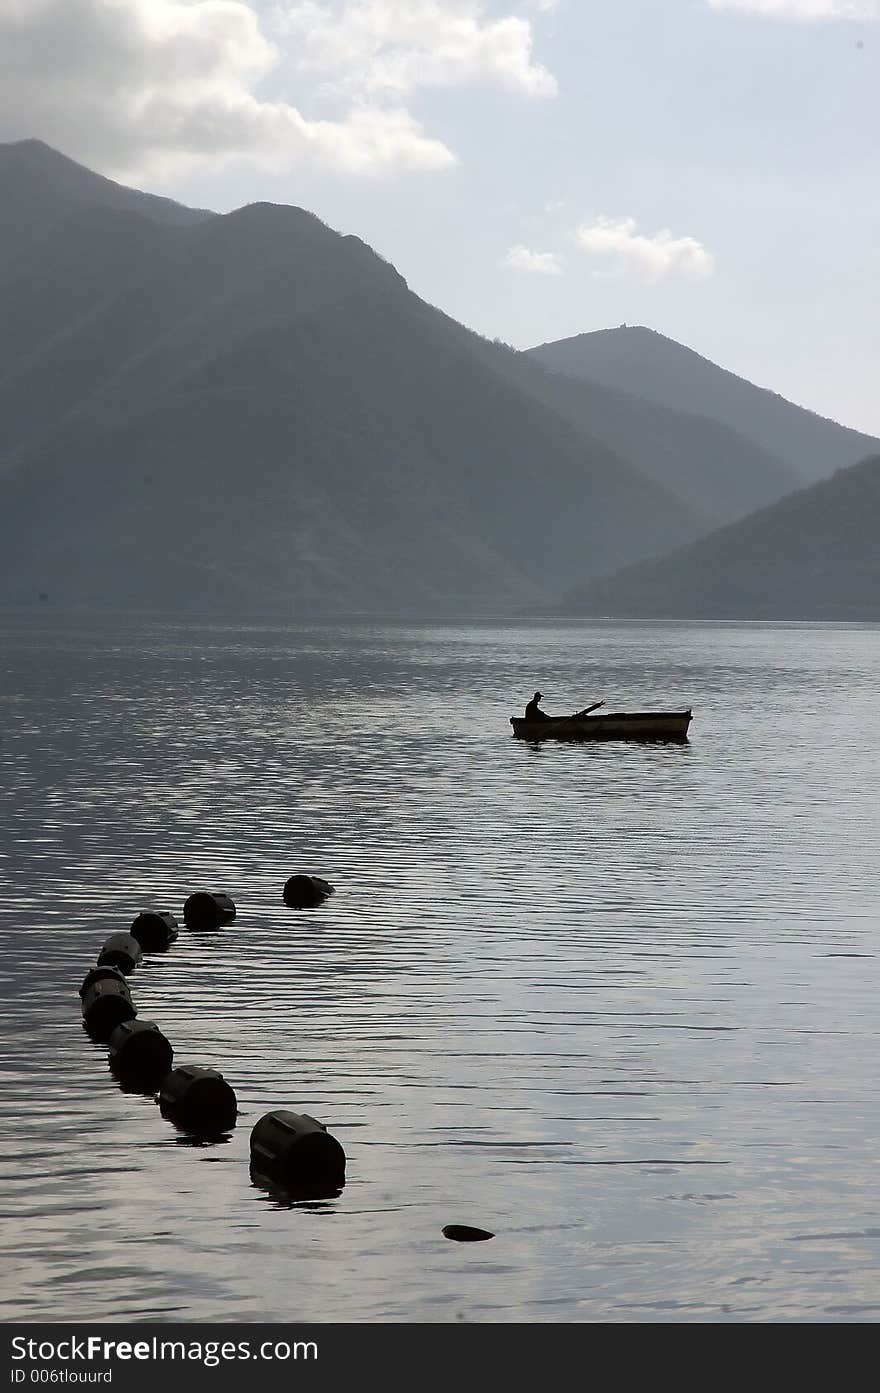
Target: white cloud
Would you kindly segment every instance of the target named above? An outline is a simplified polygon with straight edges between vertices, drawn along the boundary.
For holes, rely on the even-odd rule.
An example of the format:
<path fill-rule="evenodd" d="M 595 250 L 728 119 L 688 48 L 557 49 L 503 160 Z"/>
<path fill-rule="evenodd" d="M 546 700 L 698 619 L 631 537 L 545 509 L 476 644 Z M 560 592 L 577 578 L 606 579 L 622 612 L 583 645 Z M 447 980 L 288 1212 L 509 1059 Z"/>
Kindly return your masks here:
<path fill-rule="evenodd" d="M 305 162 L 356 174 L 441 170 L 457 162 L 454 153 L 420 126 L 406 100 L 418 86 L 493 83 L 527 95 L 550 94 L 554 79 L 531 61 L 531 27 L 516 17 L 487 20 L 477 0 L 344 0 L 336 5 L 309 0 L 258 13 L 254 0 L 0 0 L 0 140 L 36 136 L 103 170 L 124 176 L 171 171 L 188 164 L 241 157 L 279 168 Z M 300 107 L 310 94 L 305 69 L 329 79 L 335 101 L 327 117 L 306 116 Z M 264 96 L 263 82 L 288 76 L 286 41 L 297 44 L 293 67 L 301 69 L 296 102 Z"/>
<path fill-rule="evenodd" d="M 529 20 L 513 15 L 489 19 L 483 0 L 278 0 L 274 9 L 273 31 L 297 42 L 296 67 L 323 77 L 326 90 L 363 96 L 404 98 L 420 87 L 460 86 L 474 83 L 493 84 L 530 97 L 553 96 L 557 89 L 554 77 L 532 58 L 532 29 Z"/>
<path fill-rule="evenodd" d="M 629 272 L 648 282 L 655 282 L 676 275 L 692 280 L 705 279 L 713 274 L 715 267 L 714 257 L 693 237 L 674 237 L 669 229 L 661 229 L 651 237 L 639 232 L 634 217 L 614 218 L 601 216 L 577 229 L 576 238 L 579 245 L 592 256 L 610 261 L 613 273 L 622 274 Z"/>
<path fill-rule="evenodd" d="M 562 275 L 562 267 L 558 255 L 553 252 L 535 252 L 521 244 L 517 244 L 508 250 L 502 262 L 503 267 L 526 273 L 556 276 Z"/>
<path fill-rule="evenodd" d="M 710 7 L 719 10 L 739 10 L 771 17 L 790 18 L 797 20 L 880 20 L 880 0 L 708 0 Z"/>

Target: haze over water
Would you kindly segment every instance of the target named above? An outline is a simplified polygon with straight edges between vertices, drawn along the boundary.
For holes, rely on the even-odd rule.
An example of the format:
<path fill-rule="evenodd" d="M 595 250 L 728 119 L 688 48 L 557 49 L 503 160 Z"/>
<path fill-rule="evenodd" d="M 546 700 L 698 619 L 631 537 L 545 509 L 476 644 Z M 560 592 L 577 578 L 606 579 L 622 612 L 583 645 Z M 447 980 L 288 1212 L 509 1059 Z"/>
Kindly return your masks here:
<path fill-rule="evenodd" d="M 128 632 L 45 617 L 3 625 L 0 888 L 3 922 L 5 1128 L 0 1136 L 3 1315 L 26 1320 L 864 1321 L 880 1312 L 880 1207 L 877 1195 L 878 878 L 877 707 L 880 629 L 869 626 L 602 625 L 143 627 Z M 185 931 L 167 955 L 149 955 L 130 981 L 141 1019 L 155 1020 L 174 1043 L 177 1062 L 218 1066 L 239 1094 L 239 1124 L 225 1144 L 190 1146 L 147 1097 L 122 1093 L 81 1025 L 77 987 L 105 937 L 149 904 L 179 912 L 188 892 L 225 889 L 239 906 L 236 923 L 212 935 Z M 249 1181 L 248 1132 L 264 1110 L 305 1110 L 326 1122 L 348 1152 L 348 1182 L 340 1198 L 288 1209 Z M 530 745 L 511 739 L 508 722 L 538 686 L 554 712 L 605 699 L 609 709 L 695 708 L 688 746 Z M 298 869 L 327 876 L 338 891 L 322 910 L 296 913 L 280 903 L 284 879 Z M 446 1223 L 474 1223 L 497 1233 L 490 1243 L 459 1246 L 440 1235 Z"/>

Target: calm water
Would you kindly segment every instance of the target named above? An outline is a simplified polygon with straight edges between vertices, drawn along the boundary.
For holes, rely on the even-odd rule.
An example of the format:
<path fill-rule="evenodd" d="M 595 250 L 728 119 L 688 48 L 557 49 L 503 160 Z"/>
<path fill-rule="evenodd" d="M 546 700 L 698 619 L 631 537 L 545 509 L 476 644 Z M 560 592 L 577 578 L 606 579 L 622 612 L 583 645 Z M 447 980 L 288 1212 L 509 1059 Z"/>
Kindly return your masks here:
<path fill-rule="evenodd" d="M 56 628 L 3 624 L 0 888 L 3 922 L 5 1124 L 0 1135 L 3 1315 L 21 1319 L 568 1321 L 874 1321 L 880 1311 L 880 1196 L 878 1192 L 878 704 L 880 629 L 870 627 L 517 625 L 498 627 L 142 628 L 125 636 L 95 627 Z M 219 1066 L 237 1090 L 242 1115 L 226 1143 L 188 1146 L 148 1097 L 123 1094 L 81 1026 L 77 986 L 103 939 L 147 904 L 172 907 L 196 888 L 226 889 L 240 908 L 235 924 L 211 937 L 185 932 L 166 956 L 151 956 L 130 980 L 141 1017 L 156 1020 L 174 1042 L 177 1060 Z M 340 1199 L 290 1209 L 249 1182 L 248 1132 L 262 1111 L 284 1106 L 317 1114 L 345 1145 L 350 1179 Z M 610 708 L 694 705 L 689 746 L 529 746 L 510 739 L 507 719 L 539 685 L 551 711 L 605 697 Z M 338 893 L 320 912 L 293 913 L 279 902 L 285 877 L 302 868 L 329 877 Z M 492 1243 L 459 1246 L 440 1235 L 450 1221 L 491 1228 Z"/>

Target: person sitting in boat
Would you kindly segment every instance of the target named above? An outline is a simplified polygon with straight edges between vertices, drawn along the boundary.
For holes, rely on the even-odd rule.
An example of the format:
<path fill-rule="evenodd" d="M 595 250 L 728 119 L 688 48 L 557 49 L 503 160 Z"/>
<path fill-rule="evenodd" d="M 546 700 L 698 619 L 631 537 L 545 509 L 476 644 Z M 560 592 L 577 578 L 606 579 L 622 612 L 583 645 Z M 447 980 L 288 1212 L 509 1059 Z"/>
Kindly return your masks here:
<path fill-rule="evenodd" d="M 542 694 L 537 690 L 530 702 L 526 705 L 525 712 L 525 719 L 528 721 L 547 721 L 551 719 L 547 714 L 540 709 L 539 703 L 542 698 Z"/>

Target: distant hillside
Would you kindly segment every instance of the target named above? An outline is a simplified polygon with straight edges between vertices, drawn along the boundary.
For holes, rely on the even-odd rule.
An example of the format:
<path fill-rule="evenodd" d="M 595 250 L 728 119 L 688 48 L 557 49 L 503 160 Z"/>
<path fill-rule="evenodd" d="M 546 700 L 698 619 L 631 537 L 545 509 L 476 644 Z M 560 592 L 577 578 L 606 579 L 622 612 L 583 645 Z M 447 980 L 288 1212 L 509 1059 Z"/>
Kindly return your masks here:
<path fill-rule="evenodd" d="M 528 360 L 481 339 L 414 296 L 397 272 L 355 237 L 339 235 L 304 210 L 258 204 L 226 216 L 156 216 L 156 204 L 76 167 L 29 141 L 0 157 L 0 207 L 14 206 L 19 249 L 0 266 L 0 603 L 30 603 L 41 593 L 65 603 L 178 611 L 237 612 L 394 609 L 410 612 L 514 603 L 552 594 L 577 579 L 668 548 L 706 529 L 706 513 L 644 474 L 631 459 L 594 436 L 573 396 L 548 388 L 548 375 Z"/>
<path fill-rule="evenodd" d="M 578 588 L 568 595 L 567 608 L 579 614 L 650 618 L 880 620 L 880 453 L 825 480 L 679 550 L 660 561 L 632 566 Z"/>
<path fill-rule="evenodd" d="M 634 461 L 642 473 L 700 510 L 708 528 L 737 518 L 796 489 L 802 482 L 792 468 L 751 440 L 709 417 L 674 410 L 619 390 L 546 369 L 543 390 L 545 398 L 604 443 Z"/>
<path fill-rule="evenodd" d="M 880 442 L 795 405 L 776 394 L 756 386 L 659 333 L 643 327 L 619 327 L 545 344 L 528 351 L 530 355 L 553 370 L 625 391 L 672 409 L 710 417 L 749 439 L 787 465 L 801 482 L 815 482 L 877 450 Z"/>
<path fill-rule="evenodd" d="M 0 604 L 50 602 L 179 613 L 445 612 L 544 602 L 572 586 L 686 543 L 792 488 L 797 479 L 786 462 L 728 425 L 566 374 L 479 337 L 411 293 L 402 277 L 358 238 L 339 234 L 302 209 L 260 203 L 220 217 L 114 185 L 35 141 L 0 147 Z"/>
<path fill-rule="evenodd" d="M 0 145 L 0 265 L 28 248 L 58 221 L 80 208 L 91 207 L 136 213 L 169 226 L 189 226 L 213 215 L 203 210 L 190 209 L 172 200 L 130 189 L 89 170 L 38 140 L 25 140 Z"/>

